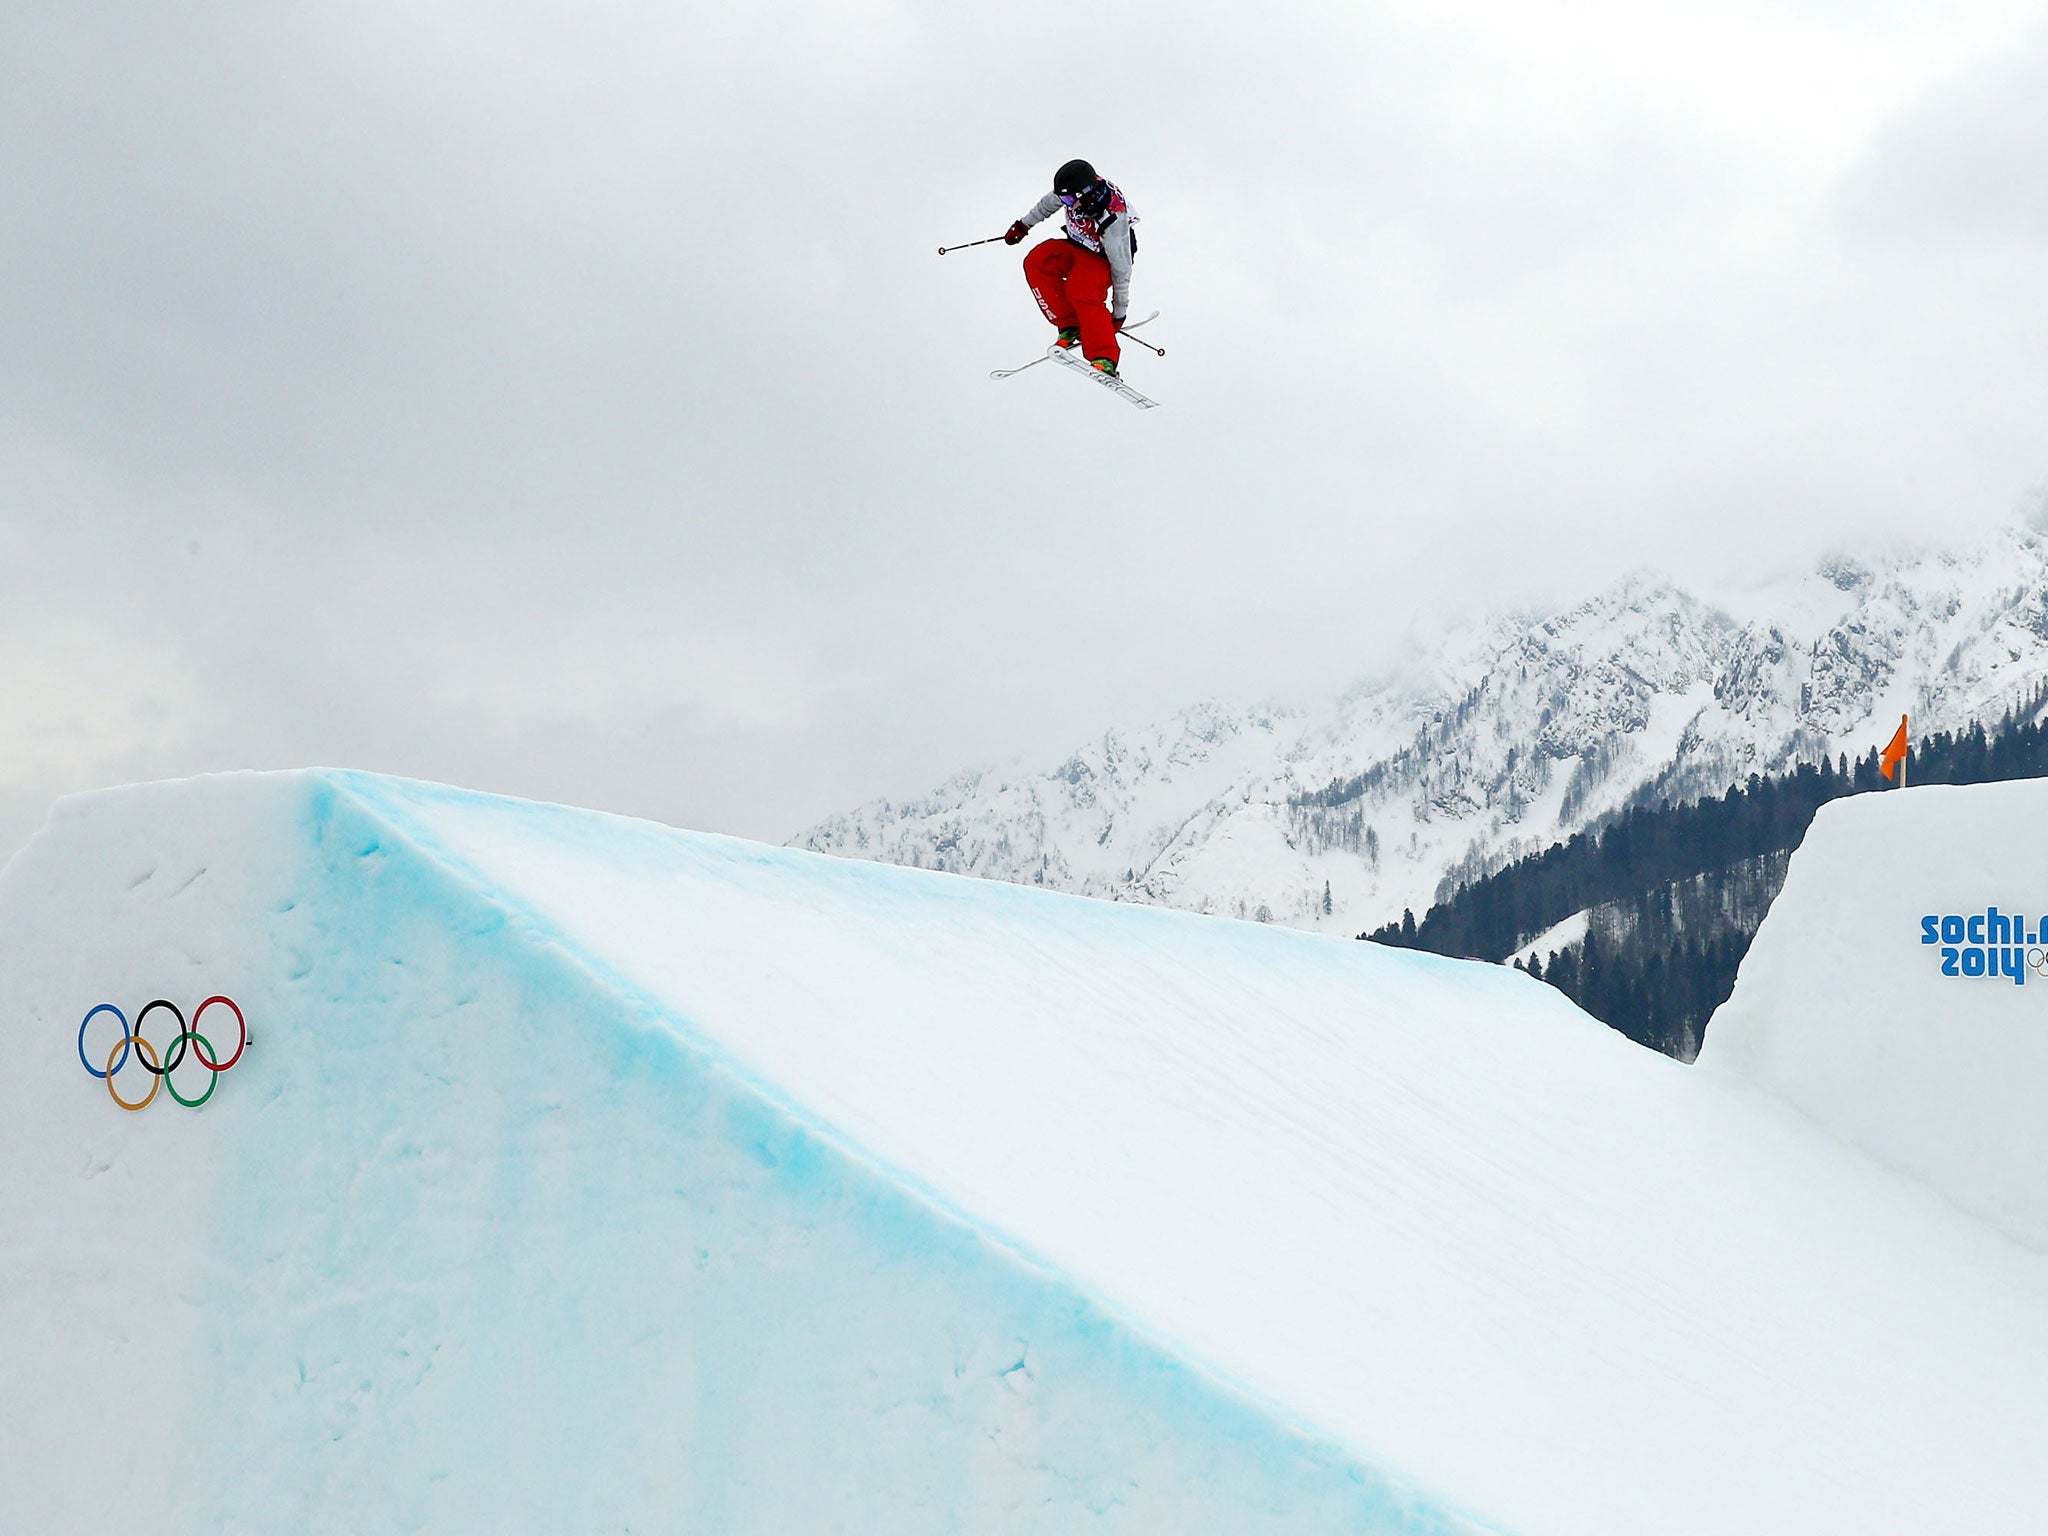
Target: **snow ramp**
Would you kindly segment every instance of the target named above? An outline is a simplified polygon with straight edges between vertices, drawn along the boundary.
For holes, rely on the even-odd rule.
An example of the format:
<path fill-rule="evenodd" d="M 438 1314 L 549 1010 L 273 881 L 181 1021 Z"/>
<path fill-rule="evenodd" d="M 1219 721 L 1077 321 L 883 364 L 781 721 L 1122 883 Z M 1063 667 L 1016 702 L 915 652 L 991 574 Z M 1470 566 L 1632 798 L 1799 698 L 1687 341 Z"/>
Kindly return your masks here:
<path fill-rule="evenodd" d="M 1848 1141 L 1996 1224 L 2033 1249 L 2048 1251 L 2048 782 L 2034 780 L 1854 797 L 1824 806 L 1790 865 L 1786 884 L 1745 960 L 1734 993 L 1711 1021 L 1700 1063 L 1751 1078 Z"/>
<path fill-rule="evenodd" d="M 364 774 L 229 775 L 68 799 L 0 878 L 0 1524 L 27 1531 L 1410 1533 L 1417 1536 L 2038 1529 L 2048 1298 L 2038 1257 L 1744 1083 L 1646 1054 L 1515 972 L 1300 933 L 854 862 Z M 89 1068 L 119 1061 L 122 1032 L 90 1008 L 236 998 L 250 1043 L 204 1105 L 121 1110 Z"/>

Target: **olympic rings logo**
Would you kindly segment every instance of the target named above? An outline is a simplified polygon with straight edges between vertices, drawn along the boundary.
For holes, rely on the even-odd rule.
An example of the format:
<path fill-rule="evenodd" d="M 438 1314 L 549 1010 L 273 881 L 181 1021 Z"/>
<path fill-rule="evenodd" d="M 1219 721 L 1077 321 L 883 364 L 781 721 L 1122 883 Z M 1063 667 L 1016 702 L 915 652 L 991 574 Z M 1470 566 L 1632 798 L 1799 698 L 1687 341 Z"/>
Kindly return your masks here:
<path fill-rule="evenodd" d="M 211 996 L 196 1008 L 189 1024 L 175 1004 L 166 999 L 153 999 L 139 1012 L 132 1025 L 117 1006 L 105 1002 L 90 1009 L 79 1026 L 77 1043 L 80 1062 L 91 1076 L 104 1081 L 110 1096 L 122 1109 L 133 1112 L 146 1108 L 163 1088 L 182 1106 L 195 1108 L 207 1102 L 222 1075 L 240 1060 L 250 1042 L 247 1024 L 237 1003 L 224 996 Z M 238 1033 L 235 1050 L 222 1060 L 213 1042 L 198 1029 L 205 1012 L 219 1005 L 233 1013 Z M 89 1055 L 86 1034 L 97 1016 L 107 1014 L 120 1025 L 120 1035 L 106 1052 L 102 1066 L 95 1066 L 97 1045 Z M 124 1098 L 116 1079 L 132 1059 L 150 1075 L 149 1090 L 138 1099 Z M 177 1026 L 167 1050 L 160 1052 L 143 1034 L 145 1023 L 158 1011 L 167 1012 Z M 185 1061 L 188 1053 L 207 1074 L 205 1090 L 189 1097 L 181 1091 L 173 1075 Z"/>

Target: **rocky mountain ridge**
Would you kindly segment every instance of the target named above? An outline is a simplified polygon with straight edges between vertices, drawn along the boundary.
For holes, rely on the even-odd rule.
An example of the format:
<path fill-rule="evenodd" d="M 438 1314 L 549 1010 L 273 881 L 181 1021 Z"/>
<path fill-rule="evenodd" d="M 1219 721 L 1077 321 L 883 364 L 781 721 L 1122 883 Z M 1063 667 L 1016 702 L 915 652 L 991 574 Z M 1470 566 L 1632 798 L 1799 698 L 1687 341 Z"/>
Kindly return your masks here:
<path fill-rule="evenodd" d="M 1499 615 L 1447 637 L 1405 666 L 1317 706 L 1197 704 L 1151 726 L 1110 730 L 1053 766 L 970 769 L 914 800 L 876 801 L 825 821 L 792 841 L 819 851 L 1350 934 L 1427 905 L 1459 884 L 1563 838 L 1632 802 L 1713 794 L 1746 775 L 1882 744 L 1906 712 L 1916 735 L 1999 716 L 2048 673 L 2048 537 L 2018 526 L 1972 546 L 1867 560 L 1838 555 L 1808 574 L 1734 597 L 1701 597 L 1658 575 L 1640 574 L 1563 611 Z"/>

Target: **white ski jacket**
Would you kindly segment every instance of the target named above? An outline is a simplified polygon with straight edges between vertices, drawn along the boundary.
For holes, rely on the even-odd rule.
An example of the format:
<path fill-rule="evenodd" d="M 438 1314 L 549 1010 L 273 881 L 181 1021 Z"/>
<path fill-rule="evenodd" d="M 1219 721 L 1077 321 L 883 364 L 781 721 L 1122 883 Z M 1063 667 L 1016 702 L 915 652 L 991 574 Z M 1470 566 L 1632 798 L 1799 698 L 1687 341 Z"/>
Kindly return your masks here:
<path fill-rule="evenodd" d="M 1048 193 L 1020 220 L 1028 230 L 1064 209 L 1066 216 L 1065 237 L 1105 257 L 1110 265 L 1113 287 L 1111 313 L 1119 323 L 1127 317 L 1130 278 L 1135 248 L 1132 226 L 1136 218 L 1112 183 L 1112 206 L 1100 220 L 1092 219 L 1072 208 L 1066 208 L 1056 193 Z"/>

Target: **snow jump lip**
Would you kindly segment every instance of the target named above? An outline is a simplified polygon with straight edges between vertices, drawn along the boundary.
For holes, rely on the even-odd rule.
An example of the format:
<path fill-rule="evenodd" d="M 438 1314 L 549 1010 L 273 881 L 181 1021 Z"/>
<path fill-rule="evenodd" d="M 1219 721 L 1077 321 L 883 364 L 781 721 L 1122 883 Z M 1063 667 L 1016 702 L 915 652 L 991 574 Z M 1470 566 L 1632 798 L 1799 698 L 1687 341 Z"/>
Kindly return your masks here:
<path fill-rule="evenodd" d="M 1514 972 L 1297 933 L 828 858 L 374 776 L 327 772 L 158 785 L 70 804 L 0 880 L 0 1019 L 35 1020 L 21 1084 L 0 1084 L 0 1232 L 26 1280 L 0 1295 L 0 1375 L 60 1384 L 33 1423 L 0 1403 L 0 1478 L 53 1529 L 79 1515 L 45 1425 L 95 1422 L 114 1342 L 93 1319 L 170 1294 L 191 1314 L 177 1342 L 128 1341 L 131 1389 L 167 1422 L 212 1422 L 232 1404 L 252 1427 L 242 1484 L 208 1483 L 173 1443 L 100 1492 L 119 1513 L 172 1487 L 191 1530 L 306 1518 L 344 1487 L 365 1524 L 441 1529 L 593 1518 L 716 1529 L 1069 1530 L 1117 1507 L 1130 1530 L 1593 1533 L 1880 1527 L 1899 1516 L 2017 1532 L 2044 1490 L 2019 1425 L 2043 1395 L 2038 1261 L 1733 1080 L 1645 1054 Z M 179 995 L 178 966 L 203 996 L 232 990 L 265 1039 L 201 1116 L 112 1116 L 78 1071 L 74 1021 L 96 997 Z M 183 869 L 240 870 L 177 894 Z"/>

